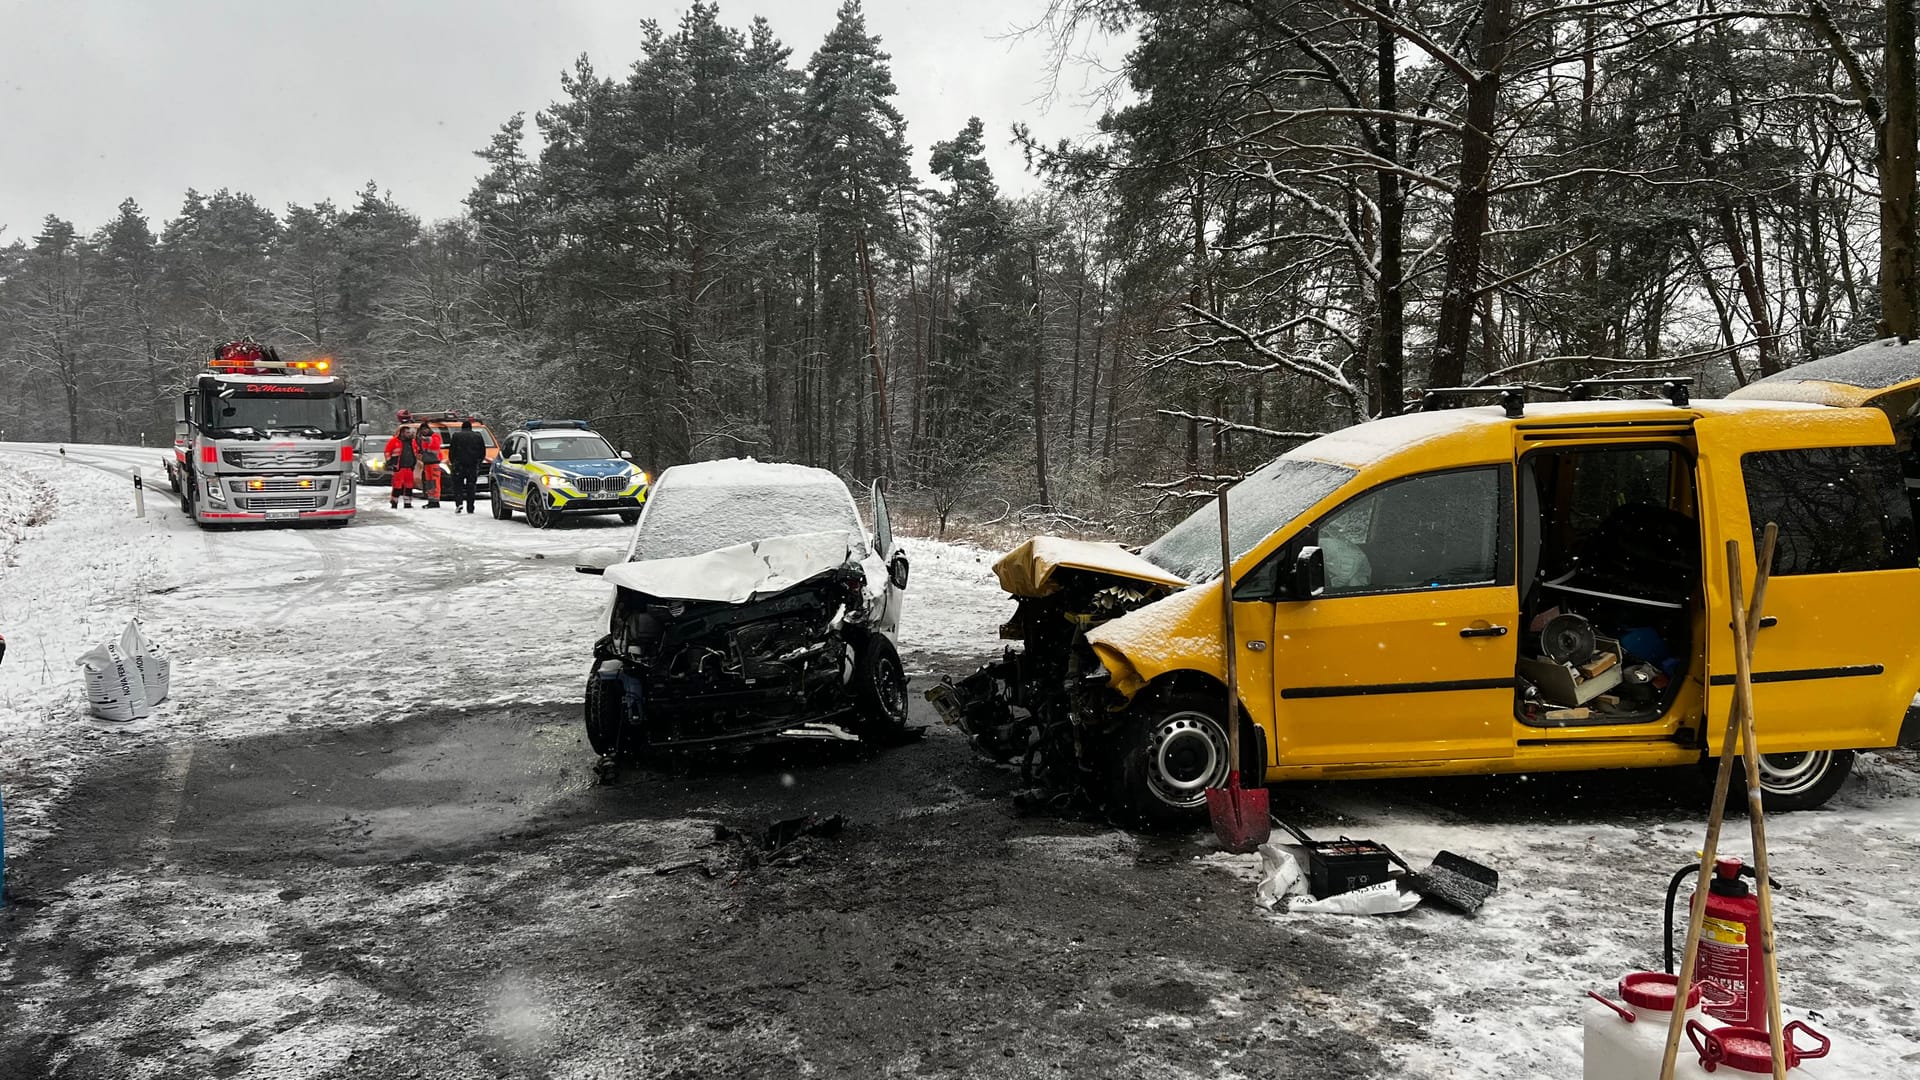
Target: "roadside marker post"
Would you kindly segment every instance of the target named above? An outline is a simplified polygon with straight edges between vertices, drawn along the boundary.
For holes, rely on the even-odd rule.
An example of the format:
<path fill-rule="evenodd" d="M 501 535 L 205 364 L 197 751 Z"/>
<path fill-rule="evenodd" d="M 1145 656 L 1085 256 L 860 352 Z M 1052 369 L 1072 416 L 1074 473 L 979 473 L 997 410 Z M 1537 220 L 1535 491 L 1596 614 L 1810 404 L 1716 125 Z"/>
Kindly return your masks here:
<path fill-rule="evenodd" d="M 144 518 L 144 485 L 140 470 L 137 466 L 132 469 L 132 480 L 134 489 L 136 512 L 135 517 Z"/>

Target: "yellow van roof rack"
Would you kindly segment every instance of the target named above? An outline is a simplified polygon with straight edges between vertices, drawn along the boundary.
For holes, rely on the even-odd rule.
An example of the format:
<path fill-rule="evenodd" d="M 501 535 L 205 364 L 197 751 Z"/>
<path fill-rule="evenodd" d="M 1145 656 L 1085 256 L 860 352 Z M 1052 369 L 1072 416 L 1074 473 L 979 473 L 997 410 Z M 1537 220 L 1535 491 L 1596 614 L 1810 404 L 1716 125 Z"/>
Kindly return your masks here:
<path fill-rule="evenodd" d="M 1503 385 L 1429 388 L 1420 393 L 1420 412 L 1431 412 L 1458 407 L 1462 404 L 1461 399 L 1478 396 L 1494 395 L 1498 404 L 1502 407 L 1507 417 L 1517 419 L 1524 416 L 1524 409 L 1527 398 L 1527 386 L 1519 384 Z"/>
<path fill-rule="evenodd" d="M 1569 381 L 1564 391 L 1570 401 L 1589 401 L 1603 395 L 1608 389 L 1621 388 L 1653 387 L 1675 407 L 1687 407 L 1690 403 L 1691 377 L 1662 376 L 1654 377 L 1602 377 Z"/>

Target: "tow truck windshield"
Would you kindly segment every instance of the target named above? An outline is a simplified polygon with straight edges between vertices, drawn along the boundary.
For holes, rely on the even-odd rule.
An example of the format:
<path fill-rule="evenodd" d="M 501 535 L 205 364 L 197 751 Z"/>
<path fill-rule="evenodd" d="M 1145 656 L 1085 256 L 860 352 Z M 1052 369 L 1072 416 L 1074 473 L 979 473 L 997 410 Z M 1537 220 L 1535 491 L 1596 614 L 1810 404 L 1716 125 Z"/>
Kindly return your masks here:
<path fill-rule="evenodd" d="M 322 394 L 290 393 L 278 390 L 271 393 L 250 393 L 240 387 L 209 392 L 207 400 L 208 427 L 225 434 L 266 438 L 273 434 L 287 433 L 319 438 L 343 438 L 352 431 L 351 401 L 348 395 L 338 392 Z"/>

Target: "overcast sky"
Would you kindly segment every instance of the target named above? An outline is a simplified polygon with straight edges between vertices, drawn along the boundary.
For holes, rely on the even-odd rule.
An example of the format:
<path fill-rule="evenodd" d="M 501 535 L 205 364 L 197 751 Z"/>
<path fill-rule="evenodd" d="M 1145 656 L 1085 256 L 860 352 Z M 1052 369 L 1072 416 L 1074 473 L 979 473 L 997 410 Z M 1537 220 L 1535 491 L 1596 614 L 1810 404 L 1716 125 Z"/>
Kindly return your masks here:
<path fill-rule="evenodd" d="M 478 169 L 473 154 L 514 111 L 536 112 L 559 96 L 559 75 L 584 51 L 601 74 L 622 75 L 639 54 L 641 19 L 675 23 L 687 4 L 654 0 L 0 0 L 0 226 L 0 243 L 32 235 L 49 212 L 89 230 L 109 220 L 122 198 L 135 197 L 157 230 L 178 212 L 186 188 L 246 190 L 272 209 L 329 198 L 344 204 L 370 178 L 426 219 L 456 215 Z M 917 168 L 925 176 L 927 151 L 977 113 L 987 124 L 990 160 L 1004 187 L 1031 188 L 1005 133 L 1022 119 L 1048 140 L 1082 134 L 1096 119 L 1087 92 L 1110 75 L 1086 66 L 1065 72 L 1056 97 L 1045 101 L 1049 52 L 1043 34 L 1017 39 L 1013 31 L 1038 21 L 1047 0 L 865 0 L 868 26 L 889 52 Z M 832 25 L 839 0 L 722 0 L 721 21 L 743 28 L 762 13 L 802 66 Z M 1102 42 L 1092 47 L 1116 67 L 1121 46 Z"/>

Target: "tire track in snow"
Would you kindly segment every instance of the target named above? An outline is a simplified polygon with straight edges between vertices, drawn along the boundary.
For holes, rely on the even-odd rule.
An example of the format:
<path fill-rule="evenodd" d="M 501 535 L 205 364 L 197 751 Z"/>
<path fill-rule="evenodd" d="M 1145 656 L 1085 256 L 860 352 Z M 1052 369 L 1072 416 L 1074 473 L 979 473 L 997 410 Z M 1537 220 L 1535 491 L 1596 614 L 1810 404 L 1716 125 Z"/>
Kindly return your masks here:
<path fill-rule="evenodd" d="M 301 539 L 313 547 L 320 560 L 320 572 L 291 591 L 285 601 L 262 621 L 265 625 L 277 627 L 283 625 L 311 602 L 335 591 L 346 574 L 346 563 L 340 552 L 340 546 L 335 537 L 315 532 L 310 527 L 297 533 Z"/>

